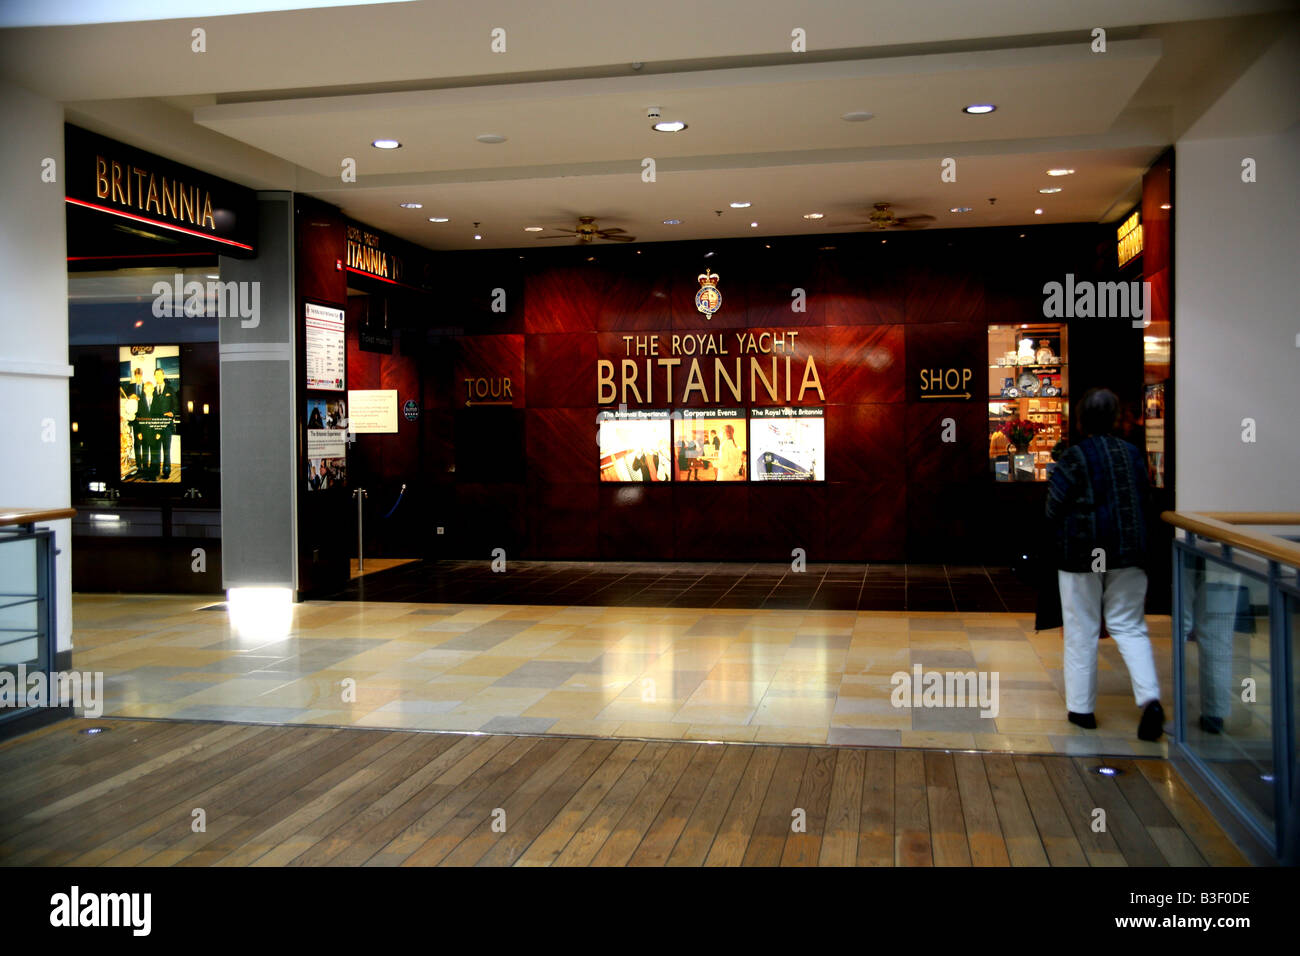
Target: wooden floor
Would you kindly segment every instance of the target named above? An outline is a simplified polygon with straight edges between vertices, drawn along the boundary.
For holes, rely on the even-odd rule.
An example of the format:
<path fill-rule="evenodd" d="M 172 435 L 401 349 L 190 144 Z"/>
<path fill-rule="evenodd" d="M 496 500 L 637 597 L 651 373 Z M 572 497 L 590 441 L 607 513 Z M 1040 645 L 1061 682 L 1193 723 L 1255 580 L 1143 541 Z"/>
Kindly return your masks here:
<path fill-rule="evenodd" d="M 1089 771 L 1099 759 L 926 751 L 456 734 L 129 720 L 69 720 L 0 744 L 0 865 L 797 865 L 1007 866 L 1246 865 L 1246 860 L 1164 760 L 1106 760 L 1125 773 L 1109 780 Z M 94 737 L 79 732 L 94 722 L 112 729 Z M 1092 830 L 1097 807 L 1105 811 L 1105 833 Z"/>

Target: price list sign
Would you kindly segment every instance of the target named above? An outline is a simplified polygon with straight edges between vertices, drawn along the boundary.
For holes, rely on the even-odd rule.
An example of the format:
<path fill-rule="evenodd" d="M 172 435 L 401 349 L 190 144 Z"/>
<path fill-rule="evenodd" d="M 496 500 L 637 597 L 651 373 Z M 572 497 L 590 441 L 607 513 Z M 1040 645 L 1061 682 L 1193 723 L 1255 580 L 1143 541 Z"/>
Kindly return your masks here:
<path fill-rule="evenodd" d="M 346 351 L 344 311 L 307 302 L 305 309 L 306 388 L 313 389 L 341 391 L 345 390 L 345 365 Z"/>

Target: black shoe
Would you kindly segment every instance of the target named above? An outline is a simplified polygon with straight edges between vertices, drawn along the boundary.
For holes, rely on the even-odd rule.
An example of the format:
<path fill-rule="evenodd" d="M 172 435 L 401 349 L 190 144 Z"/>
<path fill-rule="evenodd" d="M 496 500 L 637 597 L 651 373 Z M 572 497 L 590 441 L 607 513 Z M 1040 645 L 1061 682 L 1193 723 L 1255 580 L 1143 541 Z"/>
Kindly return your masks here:
<path fill-rule="evenodd" d="M 1097 729 L 1097 724 L 1094 713 L 1083 713 L 1067 712 L 1068 721 L 1085 729 Z"/>
<path fill-rule="evenodd" d="M 1222 733 L 1224 722 L 1223 718 L 1201 715 L 1199 722 L 1200 729 L 1206 733 L 1218 735 Z"/>
<path fill-rule="evenodd" d="M 1165 716 L 1159 700 L 1151 700 L 1145 707 L 1138 728 L 1137 735 L 1139 739 L 1146 741 L 1158 741 L 1163 734 L 1163 725 Z"/>

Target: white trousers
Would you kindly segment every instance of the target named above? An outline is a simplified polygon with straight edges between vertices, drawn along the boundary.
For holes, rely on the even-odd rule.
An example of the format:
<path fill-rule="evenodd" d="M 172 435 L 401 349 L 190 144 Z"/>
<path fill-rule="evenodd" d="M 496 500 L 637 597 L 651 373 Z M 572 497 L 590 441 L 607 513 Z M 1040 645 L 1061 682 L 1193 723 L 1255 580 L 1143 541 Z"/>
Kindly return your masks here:
<path fill-rule="evenodd" d="M 1110 571 L 1081 573 L 1058 571 L 1064 635 L 1064 675 L 1068 710 L 1075 713 L 1094 713 L 1097 691 L 1098 643 L 1103 616 L 1109 635 L 1114 639 L 1128 670 L 1136 703 L 1141 706 L 1160 697 L 1158 679 L 1144 614 L 1147 577 L 1141 568 L 1123 568 Z"/>

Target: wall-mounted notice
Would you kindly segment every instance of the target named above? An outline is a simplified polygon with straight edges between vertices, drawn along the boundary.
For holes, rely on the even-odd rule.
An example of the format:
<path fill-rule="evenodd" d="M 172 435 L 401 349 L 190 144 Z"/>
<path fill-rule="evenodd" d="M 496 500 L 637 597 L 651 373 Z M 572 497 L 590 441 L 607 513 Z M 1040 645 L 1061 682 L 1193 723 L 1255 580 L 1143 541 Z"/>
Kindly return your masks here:
<path fill-rule="evenodd" d="M 343 458 L 346 454 L 346 409 L 344 400 L 340 398 L 308 398 L 308 420 L 307 431 L 308 457 L 312 459 L 331 458 Z"/>
<path fill-rule="evenodd" d="M 306 388 L 313 389 L 343 391 L 345 387 L 345 365 L 346 351 L 344 311 L 307 302 L 305 309 Z"/>
<path fill-rule="evenodd" d="M 397 390 L 348 390 L 349 428 L 353 433 L 394 433 L 398 432 Z"/>
<path fill-rule="evenodd" d="M 825 476 L 824 409 L 820 407 L 754 407 L 752 411 L 750 437 L 753 454 L 751 460 L 751 478 L 756 481 L 823 480 Z"/>

